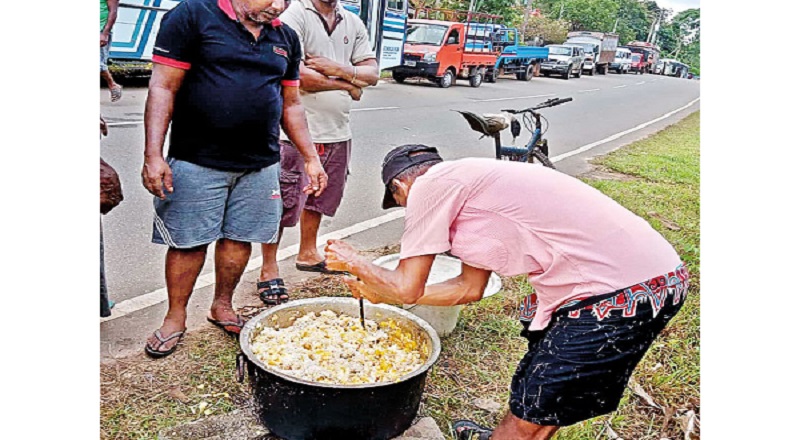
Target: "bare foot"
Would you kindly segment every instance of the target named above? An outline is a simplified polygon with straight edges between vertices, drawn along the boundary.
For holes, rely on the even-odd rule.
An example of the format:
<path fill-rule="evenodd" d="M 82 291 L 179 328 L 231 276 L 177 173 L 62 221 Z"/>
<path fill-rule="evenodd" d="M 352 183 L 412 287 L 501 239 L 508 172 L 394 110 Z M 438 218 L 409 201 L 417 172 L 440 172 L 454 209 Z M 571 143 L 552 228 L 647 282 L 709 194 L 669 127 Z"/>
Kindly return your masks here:
<path fill-rule="evenodd" d="M 303 252 L 299 253 L 296 259 L 296 264 L 305 265 L 314 265 L 319 263 L 323 261 L 324 257 L 315 249 L 310 252 Z"/>

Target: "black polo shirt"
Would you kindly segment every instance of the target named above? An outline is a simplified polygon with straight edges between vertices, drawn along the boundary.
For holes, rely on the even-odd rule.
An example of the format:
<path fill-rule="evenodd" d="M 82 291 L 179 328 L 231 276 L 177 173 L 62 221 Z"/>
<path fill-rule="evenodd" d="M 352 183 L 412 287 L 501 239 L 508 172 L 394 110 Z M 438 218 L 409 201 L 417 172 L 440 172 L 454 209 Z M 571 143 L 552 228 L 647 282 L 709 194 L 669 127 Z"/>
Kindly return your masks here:
<path fill-rule="evenodd" d="M 223 170 L 247 170 L 263 168 L 279 162 L 279 126 L 282 115 L 282 85 L 299 86 L 299 64 L 303 53 L 295 31 L 276 20 L 265 26 L 257 39 L 238 21 L 229 0 L 185 0 L 163 16 L 153 52 L 153 62 L 187 70 L 183 83 L 177 94 L 174 106 L 168 156 L 200 165 Z"/>

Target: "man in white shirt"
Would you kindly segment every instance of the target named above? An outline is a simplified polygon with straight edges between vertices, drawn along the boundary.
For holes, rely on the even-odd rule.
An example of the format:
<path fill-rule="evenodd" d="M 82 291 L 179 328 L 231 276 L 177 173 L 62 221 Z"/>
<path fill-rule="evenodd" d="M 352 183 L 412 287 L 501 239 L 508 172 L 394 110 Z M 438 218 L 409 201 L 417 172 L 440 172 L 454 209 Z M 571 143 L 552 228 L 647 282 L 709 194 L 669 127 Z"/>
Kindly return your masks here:
<path fill-rule="evenodd" d="M 311 136 L 329 179 L 326 191 L 321 196 L 305 195 L 302 190 L 307 178 L 304 172 L 302 159 L 289 141 L 282 135 L 281 148 L 281 190 L 283 201 L 281 228 L 295 226 L 299 221 L 301 229 L 300 246 L 295 265 L 299 270 L 331 274 L 316 246 L 317 237 L 322 215 L 332 217 L 336 212 L 342 199 L 349 166 L 352 134 L 349 125 L 352 100 L 360 100 L 363 87 L 376 85 L 380 76 L 375 53 L 371 49 L 366 27 L 357 15 L 344 9 L 337 0 L 299 0 L 292 3 L 280 17 L 281 21 L 295 30 L 301 41 L 304 57 L 300 70 L 301 100 L 305 108 Z M 288 293 L 279 274 L 276 257 L 279 243 L 262 245 L 262 268 L 257 286 L 259 295 L 266 304 L 275 305 L 289 300 Z"/>

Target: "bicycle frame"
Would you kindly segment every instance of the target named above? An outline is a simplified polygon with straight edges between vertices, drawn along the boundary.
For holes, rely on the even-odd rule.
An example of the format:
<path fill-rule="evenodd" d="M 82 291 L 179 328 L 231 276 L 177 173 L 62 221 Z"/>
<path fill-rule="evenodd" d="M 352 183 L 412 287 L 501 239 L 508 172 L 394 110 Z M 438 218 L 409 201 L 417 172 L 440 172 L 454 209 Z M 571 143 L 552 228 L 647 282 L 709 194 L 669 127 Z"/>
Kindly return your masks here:
<path fill-rule="evenodd" d="M 497 160 L 507 157 L 510 159 L 520 156 L 526 161 L 536 145 L 542 137 L 541 123 L 538 114 L 533 113 L 536 123 L 530 139 L 527 143 L 525 147 L 503 146 L 500 139 L 500 133 L 494 134 L 496 157 Z"/>

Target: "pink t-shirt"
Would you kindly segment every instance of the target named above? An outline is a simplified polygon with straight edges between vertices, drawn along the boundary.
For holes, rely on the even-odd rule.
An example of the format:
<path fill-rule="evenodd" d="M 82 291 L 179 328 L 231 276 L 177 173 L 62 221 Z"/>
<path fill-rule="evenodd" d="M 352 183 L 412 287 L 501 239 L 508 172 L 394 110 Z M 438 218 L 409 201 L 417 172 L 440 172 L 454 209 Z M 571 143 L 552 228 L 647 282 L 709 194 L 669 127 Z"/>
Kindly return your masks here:
<path fill-rule="evenodd" d="M 554 310 L 571 299 L 609 293 L 675 270 L 682 262 L 671 245 L 645 221 L 599 191 L 573 177 L 542 166 L 480 158 L 471 158 L 437 164 L 413 183 L 407 202 L 404 232 L 401 241 L 401 259 L 450 251 L 468 265 L 496 272 L 504 276 L 526 274 L 538 297 L 538 310 L 529 329 L 538 330 L 546 327 Z"/>

